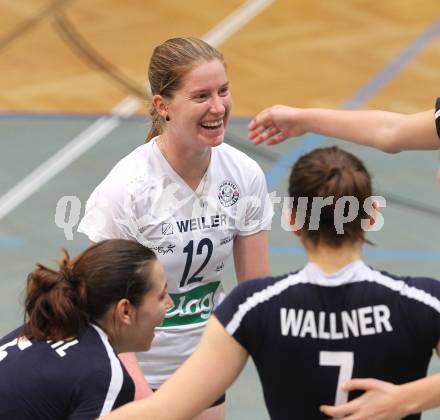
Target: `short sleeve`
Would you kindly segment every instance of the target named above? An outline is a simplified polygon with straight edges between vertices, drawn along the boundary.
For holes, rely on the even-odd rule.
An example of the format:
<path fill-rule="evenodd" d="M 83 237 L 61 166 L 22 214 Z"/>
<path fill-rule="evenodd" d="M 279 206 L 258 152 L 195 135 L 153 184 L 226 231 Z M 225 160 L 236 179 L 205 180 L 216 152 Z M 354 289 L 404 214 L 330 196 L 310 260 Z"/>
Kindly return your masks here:
<path fill-rule="evenodd" d="M 424 300 L 428 303 L 425 307 L 426 313 L 417 316 L 420 323 L 419 328 L 419 332 L 428 325 L 432 325 L 430 332 L 430 340 L 432 340 L 432 348 L 436 348 L 440 342 L 440 281 L 432 278 L 417 278 L 413 283 L 418 289 L 423 290 Z"/>
<path fill-rule="evenodd" d="M 123 379 L 120 387 L 114 383 L 110 373 L 104 370 L 95 370 L 84 376 L 76 385 L 75 391 L 69 416 L 69 420 L 83 420 L 94 419 L 109 414 L 112 410 L 117 408 L 134 400 L 135 391 L 134 384 L 127 372 L 125 375 L 127 380 Z"/>
<path fill-rule="evenodd" d="M 437 134 L 440 140 L 440 98 L 438 98 L 436 99 L 435 110 L 435 122 L 436 126 Z"/>
<path fill-rule="evenodd" d="M 72 408 L 69 417 L 70 420 L 83 420 L 97 418 L 102 415 L 107 413 L 103 413 L 103 408 L 106 401 L 106 397 L 109 387 L 110 378 L 109 373 L 102 371 L 97 372 L 93 372 L 93 375 L 89 375 L 85 380 L 78 382 Z"/>
<path fill-rule="evenodd" d="M 406 277 L 405 280 L 405 294 L 408 296 L 416 296 L 416 299 L 409 299 L 402 310 L 407 311 L 405 317 L 412 326 L 412 331 L 414 331 L 414 338 L 421 343 L 419 348 L 436 348 L 440 341 L 440 280 L 422 277 Z M 427 343 L 423 346 L 422 342 Z"/>
<path fill-rule="evenodd" d="M 260 231 L 270 229 L 271 224 L 274 212 L 272 202 L 268 193 L 266 180 L 263 172 L 256 162 L 253 177 L 251 177 L 246 193 L 240 202 L 238 211 L 245 216 L 241 218 L 240 226 L 238 226 L 238 234 L 242 236 L 246 236 L 254 234 Z"/>
<path fill-rule="evenodd" d="M 84 233 L 93 242 L 97 242 L 108 239 L 134 239 L 135 237 L 132 225 L 134 220 L 131 216 L 129 193 L 125 191 L 121 185 L 111 185 L 106 179 L 95 189 L 86 203 L 85 214 L 78 227 L 78 232 Z"/>
<path fill-rule="evenodd" d="M 214 314 L 219 321 L 224 327 L 227 332 L 241 345 L 250 353 L 252 348 L 252 333 L 253 329 L 249 319 L 248 314 L 252 300 L 249 299 L 252 293 L 250 288 L 253 281 L 248 281 L 239 284 L 226 297 L 215 310 Z"/>

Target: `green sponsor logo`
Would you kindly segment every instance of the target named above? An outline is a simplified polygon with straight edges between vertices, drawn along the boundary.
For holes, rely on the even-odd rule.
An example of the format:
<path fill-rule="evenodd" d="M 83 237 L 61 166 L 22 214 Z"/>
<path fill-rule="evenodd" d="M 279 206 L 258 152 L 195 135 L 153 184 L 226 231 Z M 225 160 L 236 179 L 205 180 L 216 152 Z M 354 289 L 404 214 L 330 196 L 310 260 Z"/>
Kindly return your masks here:
<path fill-rule="evenodd" d="M 214 306 L 214 296 L 220 282 L 213 282 L 196 288 L 184 293 L 176 294 L 169 294 L 173 301 L 174 305 L 167 313 L 162 326 L 165 327 L 185 325 L 206 322 L 213 310 Z"/>

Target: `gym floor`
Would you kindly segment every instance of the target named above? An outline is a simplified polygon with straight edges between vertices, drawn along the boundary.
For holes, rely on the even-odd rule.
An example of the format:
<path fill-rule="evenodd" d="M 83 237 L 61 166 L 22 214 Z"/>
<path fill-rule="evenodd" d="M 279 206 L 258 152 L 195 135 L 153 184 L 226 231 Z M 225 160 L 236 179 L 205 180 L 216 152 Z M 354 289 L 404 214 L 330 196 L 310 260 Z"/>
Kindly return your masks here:
<path fill-rule="evenodd" d="M 0 335 L 18 325 L 24 319 L 21 307 L 26 276 L 36 261 L 51 264 L 58 258 L 64 246 L 74 255 L 87 245 L 87 238 L 76 232 L 77 218 L 75 212 L 56 217 L 57 204 L 63 196 L 78 197 L 82 216 L 87 197 L 115 163 L 143 141 L 148 126 L 145 83 L 147 62 L 155 45 L 172 36 L 188 35 L 202 37 L 218 47 L 225 55 L 234 98 L 233 118 L 228 131 L 227 142 L 243 150 L 259 162 L 266 174 L 270 191 L 285 196 L 289 168 L 301 153 L 319 145 L 338 144 L 362 158 L 373 175 L 376 193 L 385 197 L 384 228 L 368 237 L 377 245 L 365 249 L 365 259 L 372 266 L 399 274 L 440 277 L 440 199 L 434 175 L 440 160 L 435 152 L 416 152 L 391 155 L 331 139 L 308 135 L 300 139 L 292 139 L 276 147 L 253 146 L 246 136 L 246 126 L 252 116 L 264 107 L 277 103 L 306 107 L 382 109 L 410 112 L 432 108 L 440 81 L 440 8 L 435 0 L 369 1 L 269 0 L 179 1 L 106 0 L 84 1 L 3 0 L 0 4 L 0 112 L 0 263 L 0 304 L 2 308 Z M 234 419 L 268 419 L 253 365 L 249 363 L 244 373 L 228 393 L 227 417 Z M 305 257 L 297 240 L 282 229 L 280 203 L 270 233 L 271 259 L 275 275 L 296 269 L 304 265 Z M 236 282 L 230 261 L 223 277 L 229 290 Z M 440 409 L 423 414 L 424 419 L 440 418 Z M 432 362 L 432 371 L 439 371 L 439 362 Z"/>

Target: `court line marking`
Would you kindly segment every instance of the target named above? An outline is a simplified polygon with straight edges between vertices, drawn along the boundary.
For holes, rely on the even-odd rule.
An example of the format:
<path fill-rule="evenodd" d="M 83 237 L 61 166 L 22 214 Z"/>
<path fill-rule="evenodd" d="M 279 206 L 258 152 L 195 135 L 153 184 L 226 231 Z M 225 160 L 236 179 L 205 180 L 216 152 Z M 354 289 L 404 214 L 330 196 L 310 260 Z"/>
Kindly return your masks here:
<path fill-rule="evenodd" d="M 204 35 L 203 39 L 210 44 L 215 46 L 219 45 L 248 23 L 260 13 L 272 4 L 276 0 L 248 0 L 247 2 L 242 4 L 239 8 L 227 17 Z"/>
<path fill-rule="evenodd" d="M 87 128 L 18 183 L 0 198 L 0 220 L 4 217 L 16 207 L 41 187 L 85 152 L 111 132 L 120 124 L 120 119 L 135 112 L 138 108 L 138 104 L 129 96 L 116 106 L 112 111 L 113 116 L 100 118 Z"/>
<path fill-rule="evenodd" d="M 77 136 L 8 191 L 0 199 L 0 220 L 4 217 L 75 160 L 120 125 L 121 118 L 128 117 L 135 113 L 142 104 L 142 100 L 134 96 L 130 95 L 112 109 L 112 116 L 100 118 Z M 244 26 L 259 13 L 271 4 L 275 0 L 248 0 L 201 38 L 213 45 L 217 46 Z"/>
<path fill-rule="evenodd" d="M 342 105 L 342 109 L 353 109 L 359 107 L 373 96 L 379 91 L 390 81 L 412 60 L 423 51 L 424 48 L 440 34 L 440 19 L 435 22 L 381 70 L 375 75 L 349 99 Z M 323 136 L 315 134 L 307 134 L 298 141 L 298 146 L 289 151 L 285 156 L 277 161 L 266 175 L 269 191 L 274 189 L 286 175 L 295 161 L 302 155 L 310 151 L 319 146 L 328 139 Z"/>

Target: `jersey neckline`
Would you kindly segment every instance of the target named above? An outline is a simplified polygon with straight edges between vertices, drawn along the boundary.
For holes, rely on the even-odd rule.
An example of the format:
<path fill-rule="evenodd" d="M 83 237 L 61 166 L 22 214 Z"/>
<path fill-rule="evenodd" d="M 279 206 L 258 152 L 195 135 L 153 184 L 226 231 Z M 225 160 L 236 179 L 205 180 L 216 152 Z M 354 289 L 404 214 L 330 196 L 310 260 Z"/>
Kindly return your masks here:
<path fill-rule="evenodd" d="M 304 268 L 303 271 L 308 278 L 310 279 L 312 283 L 319 284 L 333 285 L 336 286 L 345 284 L 353 281 L 353 278 L 357 277 L 358 273 L 363 270 L 368 268 L 366 264 L 360 259 L 352 262 L 336 272 L 332 273 L 325 273 L 316 263 L 312 262 L 308 262 Z"/>
<path fill-rule="evenodd" d="M 212 170 L 211 170 L 215 156 L 214 148 L 211 148 L 211 154 L 210 161 L 208 167 L 206 171 L 195 190 L 192 189 L 186 182 L 174 169 L 170 164 L 161 151 L 157 142 L 158 136 L 151 139 L 152 147 L 152 151 L 160 162 L 162 167 L 168 175 L 172 176 L 173 179 L 187 189 L 191 194 L 200 199 L 204 195 L 206 194 L 209 189 L 209 181 Z"/>

